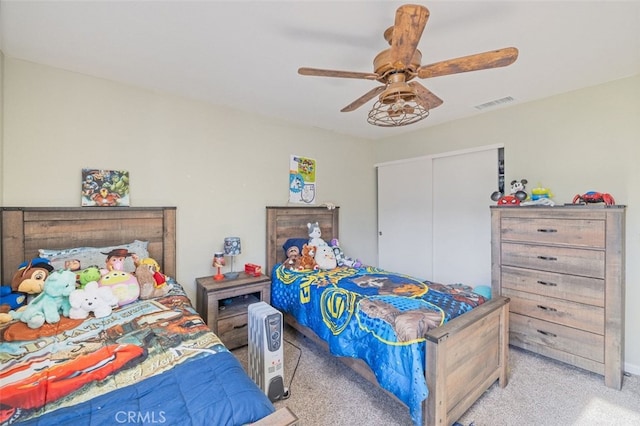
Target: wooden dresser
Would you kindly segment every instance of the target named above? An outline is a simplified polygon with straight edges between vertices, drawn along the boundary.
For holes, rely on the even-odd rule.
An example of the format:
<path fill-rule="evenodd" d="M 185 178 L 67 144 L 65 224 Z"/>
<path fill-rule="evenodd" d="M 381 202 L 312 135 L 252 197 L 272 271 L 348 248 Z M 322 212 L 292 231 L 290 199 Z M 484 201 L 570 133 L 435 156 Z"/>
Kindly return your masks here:
<path fill-rule="evenodd" d="M 510 344 L 604 375 L 607 387 L 621 389 L 624 359 L 625 206 L 502 207 L 491 206 L 492 232 L 492 294 L 510 297 Z"/>

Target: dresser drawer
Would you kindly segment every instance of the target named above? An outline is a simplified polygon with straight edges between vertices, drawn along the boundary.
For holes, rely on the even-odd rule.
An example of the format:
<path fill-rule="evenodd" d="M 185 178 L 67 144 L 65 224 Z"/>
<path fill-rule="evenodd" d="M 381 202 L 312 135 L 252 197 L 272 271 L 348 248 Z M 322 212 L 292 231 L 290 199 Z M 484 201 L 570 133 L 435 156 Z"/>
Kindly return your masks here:
<path fill-rule="evenodd" d="M 591 333 L 533 318 L 512 313 L 510 315 L 510 344 L 521 347 L 540 346 L 544 346 L 601 363 L 604 363 L 604 336 Z"/>
<path fill-rule="evenodd" d="M 513 243 L 502 243 L 502 264 L 506 265 L 552 272 L 556 272 L 591 277 L 600 278 L 604 278 L 605 262 L 604 263 L 605 255 L 604 251 L 561 247 L 555 247 L 540 245 L 536 245 Z"/>
<path fill-rule="evenodd" d="M 248 341 L 248 314 L 245 313 L 218 320 L 218 336 L 227 347 L 231 349 L 241 346 L 246 345 Z"/>
<path fill-rule="evenodd" d="M 551 297 L 569 300 L 575 302 L 604 307 L 605 283 L 603 279 L 586 277 L 534 270 L 514 267 L 504 266 L 501 271 L 502 288 L 517 290 L 541 295 L 542 296 Z"/>
<path fill-rule="evenodd" d="M 581 304 L 569 301 L 547 297 L 515 290 L 504 289 L 503 294 L 505 296 L 511 298 L 510 312 L 516 313 L 594 333 L 599 334 L 604 334 L 604 308 Z"/>
<path fill-rule="evenodd" d="M 549 244 L 558 244 L 584 247 L 605 248 L 605 220 L 539 218 L 503 218 L 501 232 L 503 240 Z"/>

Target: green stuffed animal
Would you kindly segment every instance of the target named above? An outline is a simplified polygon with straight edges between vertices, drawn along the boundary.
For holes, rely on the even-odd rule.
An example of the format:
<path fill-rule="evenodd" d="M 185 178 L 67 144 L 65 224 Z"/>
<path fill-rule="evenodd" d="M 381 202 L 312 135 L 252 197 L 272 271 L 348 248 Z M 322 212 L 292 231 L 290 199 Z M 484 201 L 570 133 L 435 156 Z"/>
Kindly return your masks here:
<path fill-rule="evenodd" d="M 94 265 L 89 267 L 82 270 L 78 273 L 78 280 L 80 288 L 84 288 L 87 283 L 94 281 L 99 281 L 101 277 L 100 268 Z"/>

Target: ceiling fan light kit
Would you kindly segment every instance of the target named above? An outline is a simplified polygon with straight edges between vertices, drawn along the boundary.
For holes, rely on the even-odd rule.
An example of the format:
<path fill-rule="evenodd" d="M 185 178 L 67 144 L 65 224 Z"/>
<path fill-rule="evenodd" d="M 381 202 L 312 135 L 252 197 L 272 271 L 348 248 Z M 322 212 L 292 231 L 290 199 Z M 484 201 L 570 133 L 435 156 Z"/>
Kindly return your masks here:
<path fill-rule="evenodd" d="M 397 8 L 394 26 L 387 29 L 384 33 L 384 37 L 391 47 L 380 52 L 374 59 L 374 73 L 320 69 L 303 67 L 298 70 L 299 75 L 375 80 L 383 84 L 371 90 L 345 107 L 340 111 L 345 112 L 353 111 L 377 96 L 378 97 L 367 117 L 367 121 L 371 124 L 383 127 L 394 127 L 408 125 L 426 118 L 431 110 L 441 105 L 443 101 L 417 81 L 410 81 L 417 77 L 422 79 L 479 70 L 508 66 L 517 59 L 518 50 L 512 47 L 456 58 L 421 66 L 422 54 L 417 47 L 429 17 L 429 9 L 420 5 L 404 5 Z"/>

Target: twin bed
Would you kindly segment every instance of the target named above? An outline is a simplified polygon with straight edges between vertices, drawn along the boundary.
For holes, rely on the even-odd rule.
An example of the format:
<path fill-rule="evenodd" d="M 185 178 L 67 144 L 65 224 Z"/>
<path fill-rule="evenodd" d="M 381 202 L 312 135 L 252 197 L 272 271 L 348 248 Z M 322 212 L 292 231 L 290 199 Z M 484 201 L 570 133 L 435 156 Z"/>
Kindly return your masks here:
<path fill-rule="evenodd" d="M 245 373 L 240 364 L 203 322 L 178 283 L 170 279 L 173 289 L 164 297 L 140 301 L 118 308 L 109 318 L 92 318 L 45 332 L 36 339 L 22 340 L 14 323 L 0 325 L 0 425 L 21 422 L 28 424 L 113 424 L 125 421 L 141 423 L 242 425 L 258 421 L 277 426 L 275 407 Z M 324 241 L 338 238 L 339 208 L 303 207 L 266 207 L 266 272 L 272 274 L 272 304 L 283 311 L 288 324 L 339 356 L 341 360 L 370 381 L 379 384 L 408 406 L 416 425 L 451 425 L 497 380 L 501 386 L 507 385 L 508 299 L 500 297 L 482 303 L 433 284 L 371 268 L 347 271 L 343 269 L 307 275 L 283 271 L 277 265 L 284 260 L 283 245 L 288 239 L 306 237 L 307 222 L 319 222 Z M 159 261 L 165 275 L 176 277 L 176 208 L 2 208 L 0 259 L 3 285 L 9 283 L 17 265 L 38 255 L 40 248 L 103 247 L 127 244 L 134 240 L 144 241 L 149 256 Z M 426 323 L 444 323 L 424 333 L 409 325 L 409 332 L 375 331 L 375 326 L 389 326 L 389 314 L 374 315 L 379 303 L 396 308 L 393 318 L 402 310 L 430 310 Z M 375 369 L 356 357 L 363 346 L 372 349 L 364 356 Z M 391 364 L 401 364 L 410 359 L 407 371 L 389 368 Z M 436 307 L 434 296 L 445 299 L 446 308 Z M 416 306 L 396 305 L 399 296 Z M 347 289 L 339 289 L 337 282 L 346 276 Z M 339 339 L 348 333 L 353 337 L 345 343 Z M 364 292 L 373 298 L 369 306 Z M 392 370 L 390 378 L 380 370 Z"/>
<path fill-rule="evenodd" d="M 408 406 L 415 424 L 434 425 L 451 425 L 497 380 L 503 388 L 507 383 L 508 345 L 508 298 L 496 297 L 479 305 L 474 295 L 456 291 L 453 287 L 419 281 L 414 278 L 369 267 L 310 272 L 288 271 L 281 264 L 285 257 L 283 247 L 287 242 L 307 236 L 307 223 L 319 222 L 324 241 L 338 238 L 339 208 L 329 209 L 322 207 L 266 207 L 267 271 L 271 271 L 272 285 L 272 305 L 284 312 L 287 323 L 332 353 L 371 382 L 380 386 Z M 397 327 L 401 314 L 414 316 L 413 320 L 401 330 Z M 440 327 L 429 327 L 435 312 Z"/>
<path fill-rule="evenodd" d="M 78 320 L 63 319 L 51 326 L 44 325 L 36 331 L 38 337 L 34 338 L 24 323 L 14 321 L 0 326 L 0 423 L 103 425 L 107 424 L 240 425 L 276 417 L 274 406 L 246 374 L 241 365 L 195 311 L 180 284 L 169 278 L 172 288 L 169 294 L 158 298 L 137 301 L 120 307 L 107 317 Z M 157 260 L 166 276 L 176 277 L 176 208 L 2 208 L 1 249 L 2 284 L 8 284 L 21 263 L 38 255 L 40 249 L 63 249 L 81 247 L 103 247 L 125 245 L 135 240 L 144 242 L 149 256 Z M 73 256 L 80 256 L 87 251 L 75 251 Z"/>

